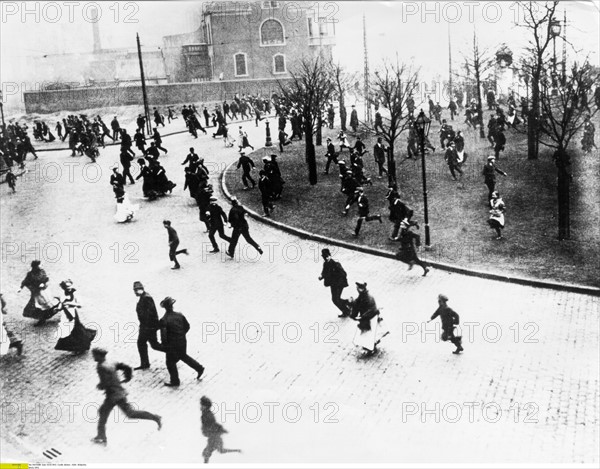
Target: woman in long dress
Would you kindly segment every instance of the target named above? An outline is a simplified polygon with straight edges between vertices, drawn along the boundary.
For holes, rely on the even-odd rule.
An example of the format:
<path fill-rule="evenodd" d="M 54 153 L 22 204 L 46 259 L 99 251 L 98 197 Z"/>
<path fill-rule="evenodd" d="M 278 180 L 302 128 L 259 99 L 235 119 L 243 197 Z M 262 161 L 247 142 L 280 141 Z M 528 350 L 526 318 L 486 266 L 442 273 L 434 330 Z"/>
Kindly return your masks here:
<path fill-rule="evenodd" d="M 380 312 L 373 297 L 368 292 L 366 282 L 356 282 L 356 286 L 358 293 L 358 297 L 351 304 L 351 313 L 350 317 L 358 322 L 354 337 L 353 343 L 362 348 L 366 356 L 370 356 L 377 352 L 377 346 L 380 342 L 382 338 L 390 333 L 380 316 Z"/>
<path fill-rule="evenodd" d="M 124 190 L 120 189 L 116 199 L 117 201 L 116 212 L 114 216 L 115 221 L 119 223 L 123 223 L 128 222 L 132 220 L 135 214 L 139 209 L 139 205 L 131 203 L 127 195 Z"/>
<path fill-rule="evenodd" d="M 492 194 L 492 198 L 490 201 L 490 217 L 488 220 L 488 225 L 495 230 L 497 235 L 496 239 L 502 239 L 502 231 L 505 225 L 505 219 L 504 214 L 506 209 L 503 201 L 499 195 L 499 191 L 494 191 Z"/>
<path fill-rule="evenodd" d="M 44 269 L 40 268 L 41 261 L 35 259 L 31 264 L 31 269 L 27 274 L 25 278 L 22 282 L 18 292 L 21 291 L 23 287 L 27 287 L 31 293 L 30 299 L 23 311 L 23 316 L 28 318 L 37 319 L 38 321 L 37 325 L 42 325 L 53 316 L 58 313 L 58 300 L 50 296 L 47 291 L 47 284 L 49 280 Z"/>
<path fill-rule="evenodd" d="M 62 319 L 59 328 L 61 335 L 55 347 L 56 350 L 68 351 L 77 353 L 81 353 L 89 350 L 91 343 L 97 334 L 95 330 L 84 327 L 79 318 L 79 310 L 82 306 L 75 297 L 75 289 L 71 280 L 65 280 L 59 284 L 64 293 L 65 297 L 61 302 Z"/>

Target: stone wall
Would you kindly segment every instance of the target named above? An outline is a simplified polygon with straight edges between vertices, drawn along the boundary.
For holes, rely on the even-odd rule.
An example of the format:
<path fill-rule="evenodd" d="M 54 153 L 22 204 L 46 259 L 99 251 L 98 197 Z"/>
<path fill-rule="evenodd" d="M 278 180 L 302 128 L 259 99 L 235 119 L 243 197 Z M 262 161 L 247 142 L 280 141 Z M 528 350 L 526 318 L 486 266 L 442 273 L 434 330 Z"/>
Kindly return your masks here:
<path fill-rule="evenodd" d="M 68 90 L 48 91 L 36 91 L 24 92 L 24 98 L 26 113 L 50 113 L 60 111 L 78 111 L 86 109 L 130 105 L 143 105 L 142 91 L 141 86 L 125 86 L 98 88 L 81 88 Z M 182 83 L 158 85 L 146 85 L 148 100 L 150 106 L 230 100 L 237 94 L 260 94 L 264 96 L 270 96 L 274 93 L 279 94 L 279 82 L 285 83 L 288 79 L 283 78 L 279 80 L 274 79 L 230 81 L 216 81 L 196 83 Z"/>

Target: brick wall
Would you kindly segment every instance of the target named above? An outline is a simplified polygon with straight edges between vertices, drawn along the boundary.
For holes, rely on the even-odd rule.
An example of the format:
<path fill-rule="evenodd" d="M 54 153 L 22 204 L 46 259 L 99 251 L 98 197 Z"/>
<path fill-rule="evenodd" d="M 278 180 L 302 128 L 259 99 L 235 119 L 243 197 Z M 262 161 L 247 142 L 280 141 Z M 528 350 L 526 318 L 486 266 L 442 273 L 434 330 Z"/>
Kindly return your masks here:
<path fill-rule="evenodd" d="M 50 113 L 60 111 L 78 111 L 86 109 L 128 105 L 143 105 L 141 85 L 127 87 L 101 88 L 89 88 L 53 91 L 40 91 L 24 92 L 24 100 L 27 113 Z M 152 85 L 147 86 L 148 101 L 150 106 L 172 104 L 230 100 L 236 93 L 243 94 L 260 94 L 264 96 L 269 96 L 274 93 L 279 93 L 279 85 L 276 79 L 262 80 L 224 81 L 211 82 Z M 281 82 L 288 81 L 282 77 Z"/>

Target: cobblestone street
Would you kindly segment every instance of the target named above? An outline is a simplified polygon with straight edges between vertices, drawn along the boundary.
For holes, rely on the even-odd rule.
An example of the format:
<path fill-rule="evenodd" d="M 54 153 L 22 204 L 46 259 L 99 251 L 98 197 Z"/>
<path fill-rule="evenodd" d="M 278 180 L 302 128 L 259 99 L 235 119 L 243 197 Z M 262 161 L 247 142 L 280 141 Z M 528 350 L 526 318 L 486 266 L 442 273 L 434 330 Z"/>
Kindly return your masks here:
<path fill-rule="evenodd" d="M 219 175 L 237 156 L 237 147 L 225 149 L 222 140 L 207 135 L 194 140 L 187 132 L 163 139 L 169 155 L 159 157 L 170 179 L 178 184 L 172 195 L 150 202 L 142 198 L 140 181 L 126 188 L 131 201 L 142 205 L 132 224 L 116 224 L 113 219 L 115 204 L 109 181 L 111 165 L 118 160 L 118 145 L 105 148 L 95 166 L 86 157 L 70 158 L 70 151 L 43 152 L 37 161 L 28 161 L 28 173 L 18 180 L 16 195 L 1 185 L 2 260 L 0 273 L 9 315 L 4 319 L 25 338 L 23 356 L 7 355 L 0 360 L 2 407 L 1 439 L 3 459 L 49 463 L 43 452 L 52 447 L 63 453 L 53 463 L 198 463 L 206 440 L 201 434 L 199 397 L 206 394 L 214 401 L 216 417 L 229 432 L 224 438 L 226 447 L 243 449 L 241 454 L 214 455 L 210 462 L 221 463 L 393 463 L 599 463 L 599 310 L 597 297 L 509 284 L 435 270 L 423 278 L 419 267 L 407 272 L 404 263 L 332 247 L 333 257 L 341 262 L 350 277 L 344 296 L 356 296 L 354 281 L 366 281 L 392 333 L 381 342 L 381 352 L 365 360 L 352 343 L 356 322 L 340 317 L 319 277 L 322 245 L 294 237 L 249 219 L 251 234 L 265 251 L 261 258 L 242 240 L 233 261 L 222 252 L 214 255 L 195 203 L 184 190 L 182 163 L 191 145 L 204 158 L 221 205 L 228 213 L 229 205 L 221 193 Z M 56 351 L 56 321 L 39 328 L 21 315 L 30 293 L 16 293 L 33 259 L 39 257 L 50 278 L 50 290 L 57 295 L 59 281 L 72 278 L 83 306 L 82 322 L 98 329 L 96 344 L 109 350 L 108 359 L 138 366 L 136 300 L 131 284 L 139 279 L 158 304 L 167 295 L 176 299 L 175 310 L 184 313 L 191 324 L 187 352 L 207 368 L 203 380 L 197 383 L 194 372 L 180 362 L 181 388 L 173 389 L 162 386 L 168 379 L 163 354 L 150 350 L 151 370 L 136 371 L 127 387 L 130 403 L 163 416 L 163 429 L 158 433 L 153 422 L 127 422 L 119 411 L 109 418 L 107 448 L 89 443 L 96 431 L 97 409 L 103 398 L 90 352 L 79 356 Z M 456 356 L 450 343 L 440 342 L 440 320 L 425 324 L 436 309 L 439 292 L 450 297 L 449 306 L 460 314 L 465 352 Z M 180 256 L 181 271 L 170 270 L 164 218 L 171 220 L 190 256 Z M 243 123 L 255 148 L 264 145 L 264 124 Z M 285 178 L 286 153 L 278 159 Z M 184 129 L 180 119 L 168 131 Z M 230 133 L 236 139 L 238 124 L 231 124 Z"/>

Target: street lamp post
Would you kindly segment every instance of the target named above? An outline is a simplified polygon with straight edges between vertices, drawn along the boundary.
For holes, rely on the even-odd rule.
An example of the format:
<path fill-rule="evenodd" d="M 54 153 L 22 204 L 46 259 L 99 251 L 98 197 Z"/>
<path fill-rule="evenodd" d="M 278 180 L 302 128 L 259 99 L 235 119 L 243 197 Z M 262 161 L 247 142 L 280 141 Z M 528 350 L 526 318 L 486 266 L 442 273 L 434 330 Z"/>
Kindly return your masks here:
<path fill-rule="evenodd" d="M 272 141 L 270 129 L 270 125 L 268 119 L 266 122 L 266 141 L 265 146 L 268 147 L 272 146 Z"/>
<path fill-rule="evenodd" d="M 430 233 L 428 219 L 428 204 L 427 197 L 426 174 L 425 147 L 425 138 L 429 132 L 431 121 L 425 114 L 422 108 L 415 122 L 415 128 L 420 138 L 421 149 L 422 171 L 423 192 L 424 212 L 425 234 L 425 246 L 426 248 L 430 247 Z"/>
<path fill-rule="evenodd" d="M 556 86 L 557 88 L 557 69 L 556 46 L 556 37 L 560 36 L 561 30 L 561 24 L 559 20 L 553 19 L 550 24 L 550 33 L 552 37 L 553 41 L 553 59 L 552 82 L 552 88 L 553 86 L 552 94 L 555 95 L 557 94 Z"/>

